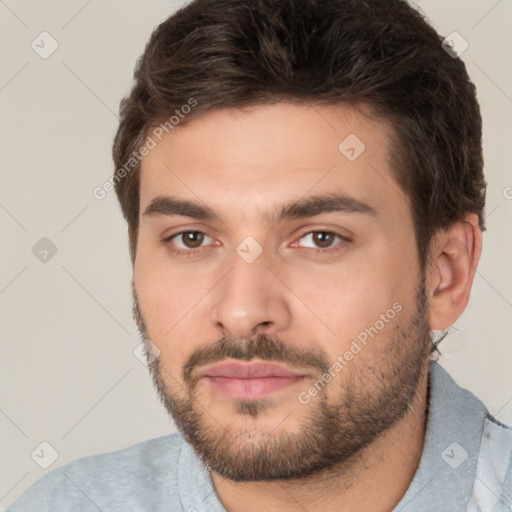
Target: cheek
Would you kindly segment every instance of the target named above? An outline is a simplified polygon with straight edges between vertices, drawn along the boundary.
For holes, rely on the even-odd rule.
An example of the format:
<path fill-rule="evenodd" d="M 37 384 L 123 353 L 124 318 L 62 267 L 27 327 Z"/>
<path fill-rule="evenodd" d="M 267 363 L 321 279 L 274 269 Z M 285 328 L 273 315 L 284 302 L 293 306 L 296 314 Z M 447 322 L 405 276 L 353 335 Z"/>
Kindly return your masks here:
<path fill-rule="evenodd" d="M 134 281 L 147 329 L 147 335 L 160 351 L 164 366 L 169 370 L 174 367 L 180 366 L 193 348 L 190 343 L 199 338 L 193 328 L 199 328 L 202 323 L 195 321 L 199 318 L 208 318 L 208 313 L 202 300 L 209 290 L 208 283 L 205 276 L 184 267 L 172 267 L 164 262 L 141 251 L 138 255 L 134 271 Z"/>
<path fill-rule="evenodd" d="M 344 352 L 356 336 L 368 326 L 373 324 L 386 309 L 394 303 L 389 298 L 389 291 L 380 286 L 376 279 L 371 279 L 368 274 L 352 274 L 348 276 L 331 275 L 324 287 L 316 287 L 319 283 L 315 280 L 315 289 L 305 293 L 303 301 L 314 314 L 315 320 L 322 319 L 318 324 L 317 336 L 324 331 L 326 339 L 331 339 L 332 345 L 328 348 L 328 352 L 336 351 L 335 357 Z"/>
<path fill-rule="evenodd" d="M 324 340 L 325 350 L 334 358 L 343 353 L 362 332 L 362 338 L 369 328 L 373 334 L 378 330 L 377 340 L 381 333 L 388 337 L 395 332 L 397 325 L 403 324 L 404 312 L 413 305 L 411 290 L 416 284 L 414 262 L 396 265 L 396 254 L 383 245 L 379 250 L 365 258 L 359 256 L 336 267 L 325 267 L 295 274 L 289 273 L 286 281 L 302 302 L 297 306 L 303 311 L 296 310 L 296 320 L 301 323 L 298 330 L 311 331 L 311 324 L 315 326 L 315 339 Z"/>
<path fill-rule="evenodd" d="M 370 256 L 359 251 L 354 251 L 338 261 L 326 265 L 308 264 L 301 268 L 289 267 L 283 279 L 291 289 L 304 303 L 309 308 L 321 318 L 327 320 L 328 319 L 335 324 L 330 328 L 334 328 L 336 324 L 347 327 L 351 324 L 358 325 L 357 317 L 363 315 L 364 311 L 380 300 L 382 292 L 382 270 L 378 265 L 374 265 Z"/>
<path fill-rule="evenodd" d="M 181 368 L 191 349 L 187 345 L 187 337 L 183 331 L 184 322 L 183 299 L 166 286 L 164 281 L 160 279 L 144 279 L 139 275 L 136 285 L 140 303 L 146 325 L 146 335 L 159 350 L 160 363 L 163 370 L 162 378 L 171 386 L 182 380 L 182 372 Z"/>

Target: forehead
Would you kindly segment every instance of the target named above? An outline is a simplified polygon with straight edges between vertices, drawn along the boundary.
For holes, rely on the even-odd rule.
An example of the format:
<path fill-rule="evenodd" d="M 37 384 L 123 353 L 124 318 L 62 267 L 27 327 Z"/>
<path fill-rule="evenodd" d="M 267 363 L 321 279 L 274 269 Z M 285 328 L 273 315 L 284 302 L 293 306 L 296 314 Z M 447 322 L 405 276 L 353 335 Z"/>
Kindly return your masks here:
<path fill-rule="evenodd" d="M 389 162 L 390 146 L 390 128 L 386 123 L 346 105 L 326 106 L 280 103 L 244 109 L 219 109 L 207 112 L 165 133 L 143 160 L 141 167 L 141 213 L 157 196 L 170 195 L 201 203 L 217 213 L 236 207 L 241 219 L 249 222 L 259 211 L 263 219 L 290 200 L 328 193 L 340 193 L 370 205 L 376 210 L 385 212 L 389 208 L 407 210 L 404 196 L 392 173 Z"/>

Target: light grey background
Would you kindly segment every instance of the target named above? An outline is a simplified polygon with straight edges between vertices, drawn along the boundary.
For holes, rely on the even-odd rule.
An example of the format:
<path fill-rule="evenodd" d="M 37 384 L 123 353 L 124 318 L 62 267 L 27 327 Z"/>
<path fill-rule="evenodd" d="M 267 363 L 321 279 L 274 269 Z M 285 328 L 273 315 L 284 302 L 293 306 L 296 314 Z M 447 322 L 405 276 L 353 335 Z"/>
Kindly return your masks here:
<path fill-rule="evenodd" d="M 0 369 L 0 511 L 47 471 L 82 456 L 116 449 L 174 431 L 174 427 L 157 398 L 145 366 L 132 354 L 140 339 L 131 317 L 130 267 L 125 226 L 113 191 L 100 202 L 91 193 L 113 173 L 110 150 L 116 128 L 118 103 L 129 90 L 133 67 L 152 30 L 182 3 L 158 1 L 0 1 L 0 38 L 2 47 L 0 80 L 2 185 L 0 191 L 2 258 L 0 269 L 0 300 L 2 337 Z M 487 219 L 483 253 L 469 305 L 452 334 L 442 343 L 442 362 L 460 384 L 475 393 L 502 422 L 512 424 L 511 342 L 510 323 L 512 316 L 512 232 L 512 174 L 511 167 L 512 99 L 511 32 L 512 4 L 509 0 L 424 0 L 417 3 L 444 36 L 456 30 L 470 45 L 462 56 L 478 89 L 484 122 L 485 168 L 488 182 Z M 50 238 L 58 252 L 44 263 L 31 250 L 42 237 Z M 31 48 L 32 41 L 48 50 L 50 40 L 39 41 L 44 30 L 58 42 L 58 49 L 45 60 Z M 45 471 L 39 464 L 50 461 L 52 451 L 43 442 L 47 441 L 59 454 L 54 463 Z"/>

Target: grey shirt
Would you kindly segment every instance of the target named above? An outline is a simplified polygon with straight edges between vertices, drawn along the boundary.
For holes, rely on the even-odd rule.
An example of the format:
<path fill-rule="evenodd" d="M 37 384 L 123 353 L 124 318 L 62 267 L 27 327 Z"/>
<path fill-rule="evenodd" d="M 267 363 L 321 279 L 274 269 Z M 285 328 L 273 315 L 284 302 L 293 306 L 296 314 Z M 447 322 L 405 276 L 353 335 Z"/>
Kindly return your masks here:
<path fill-rule="evenodd" d="M 424 448 L 418 468 L 407 491 L 393 512 L 460 512 L 512 512 L 512 429 L 500 423 L 490 415 L 483 404 L 470 392 L 458 386 L 445 370 L 437 363 L 431 362 L 430 367 L 429 413 Z M 56 512 L 65 511 L 96 512 L 100 511 L 141 512 L 226 512 L 215 492 L 208 472 L 180 433 L 145 441 L 123 450 L 82 458 L 52 471 L 31 486 L 8 510 L 12 512 Z"/>

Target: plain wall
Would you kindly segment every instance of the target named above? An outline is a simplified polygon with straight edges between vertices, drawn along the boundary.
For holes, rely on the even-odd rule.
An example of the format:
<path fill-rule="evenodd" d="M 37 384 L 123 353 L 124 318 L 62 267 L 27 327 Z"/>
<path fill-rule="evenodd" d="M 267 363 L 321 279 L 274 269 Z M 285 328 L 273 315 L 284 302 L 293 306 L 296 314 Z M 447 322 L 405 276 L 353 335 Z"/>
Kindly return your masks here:
<path fill-rule="evenodd" d="M 140 340 L 131 316 L 130 266 L 126 229 L 113 191 L 104 200 L 96 200 L 91 192 L 112 174 L 111 144 L 117 125 L 118 102 L 129 90 L 133 68 L 152 30 L 182 4 L 160 1 L 12 1 L 0 2 L 0 39 L 3 50 L 0 58 L 1 156 L 0 212 L 2 251 L 0 274 L 1 342 L 0 379 L 0 503 L 7 506 L 32 483 L 48 471 L 82 456 L 114 450 L 176 430 L 159 402 L 145 366 L 132 354 Z M 483 400 L 492 414 L 505 423 L 512 424 L 511 342 L 510 323 L 512 316 L 512 204 L 511 139 L 512 129 L 511 2 L 491 0 L 425 0 L 417 3 L 444 36 L 457 30 L 470 45 L 462 56 L 476 85 L 484 119 L 485 170 L 488 182 L 487 221 L 483 251 L 468 307 L 441 346 L 441 362 L 459 383 Z M 45 471 L 30 455 L 45 440 L 58 452 L 58 459 Z M 44 30 L 58 42 L 59 48 L 45 60 L 30 45 Z M 47 237 L 58 251 L 44 263 L 34 253 L 48 248 L 40 238 Z"/>

